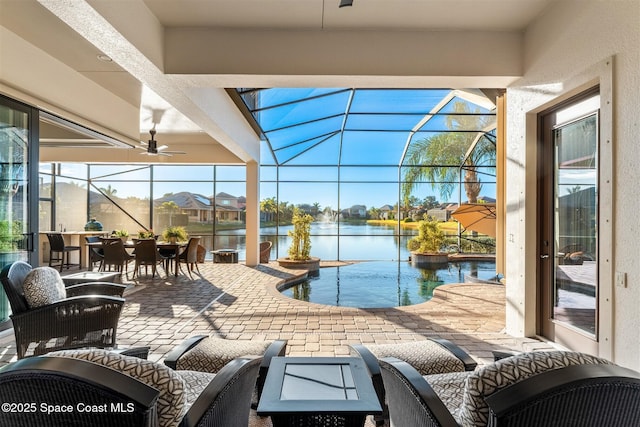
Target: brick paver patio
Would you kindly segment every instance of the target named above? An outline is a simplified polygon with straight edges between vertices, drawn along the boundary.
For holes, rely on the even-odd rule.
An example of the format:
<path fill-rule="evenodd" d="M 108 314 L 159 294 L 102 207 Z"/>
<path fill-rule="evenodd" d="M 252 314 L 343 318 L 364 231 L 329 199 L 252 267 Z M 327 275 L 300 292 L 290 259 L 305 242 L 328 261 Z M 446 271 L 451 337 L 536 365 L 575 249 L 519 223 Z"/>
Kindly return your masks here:
<path fill-rule="evenodd" d="M 480 363 L 491 361 L 491 350 L 532 350 L 550 347 L 545 343 L 529 338 L 514 338 L 504 333 L 505 311 L 504 287 L 499 285 L 467 284 L 444 285 L 438 288 L 431 301 L 413 306 L 381 309 L 363 309 L 327 306 L 294 300 L 281 295 L 277 289 L 278 285 L 299 275 L 300 271 L 286 270 L 273 263 L 251 268 L 241 264 L 215 264 L 208 262 L 199 266 L 201 275 L 194 275 L 194 281 L 184 275 L 156 278 L 143 275 L 134 281 L 123 280 L 129 287 L 125 294 L 126 302 L 119 324 L 118 341 L 120 346 L 151 346 L 150 360 L 162 360 L 168 351 L 189 336 L 199 334 L 213 335 L 231 339 L 288 339 L 287 356 L 340 356 L 349 354 L 348 343 L 386 343 L 437 337 L 446 338 L 460 345 Z M 0 336 L 0 365 L 15 359 L 15 345 L 12 331 L 5 331 Z"/>

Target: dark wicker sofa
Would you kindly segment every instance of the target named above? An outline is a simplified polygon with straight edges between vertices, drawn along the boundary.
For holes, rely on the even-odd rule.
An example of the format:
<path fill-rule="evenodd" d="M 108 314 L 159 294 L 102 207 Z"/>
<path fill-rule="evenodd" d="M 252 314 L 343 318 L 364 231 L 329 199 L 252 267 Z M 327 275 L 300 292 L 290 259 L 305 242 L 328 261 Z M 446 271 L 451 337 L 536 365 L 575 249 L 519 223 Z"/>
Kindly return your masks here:
<path fill-rule="evenodd" d="M 507 426 L 512 427 L 563 426 L 597 427 L 604 426 L 640 426 L 640 374 L 598 358 L 580 353 L 554 351 L 523 353 L 500 360 L 471 372 L 441 374 L 422 376 L 408 364 L 395 358 L 383 358 L 380 363 L 392 423 L 397 426 L 409 427 L 452 426 Z"/>

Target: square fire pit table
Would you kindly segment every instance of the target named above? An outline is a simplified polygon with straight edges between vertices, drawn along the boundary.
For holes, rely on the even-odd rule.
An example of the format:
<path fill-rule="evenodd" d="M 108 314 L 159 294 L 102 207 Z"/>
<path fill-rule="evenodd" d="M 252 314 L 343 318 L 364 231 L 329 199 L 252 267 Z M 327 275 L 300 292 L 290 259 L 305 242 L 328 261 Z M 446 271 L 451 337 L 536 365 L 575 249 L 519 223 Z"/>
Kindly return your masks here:
<path fill-rule="evenodd" d="M 381 414 L 382 410 L 365 363 L 360 357 L 274 357 L 271 361 L 262 394 L 257 409 L 258 416 L 270 415 L 274 427 L 295 425 L 316 426 L 334 425 L 363 427 L 367 414 Z"/>
<path fill-rule="evenodd" d="M 118 272 L 104 272 L 84 271 L 82 272 L 76 273 L 62 277 L 64 283 L 67 286 L 90 282 L 108 282 L 115 283 L 115 280 L 119 277 L 120 273 Z"/>

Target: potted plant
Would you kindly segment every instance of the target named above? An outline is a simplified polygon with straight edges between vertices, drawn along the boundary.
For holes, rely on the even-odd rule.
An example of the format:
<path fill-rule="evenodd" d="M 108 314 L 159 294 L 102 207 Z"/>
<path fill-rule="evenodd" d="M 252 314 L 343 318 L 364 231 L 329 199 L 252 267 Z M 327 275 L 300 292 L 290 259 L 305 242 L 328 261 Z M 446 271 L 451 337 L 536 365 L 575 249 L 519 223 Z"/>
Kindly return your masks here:
<path fill-rule="evenodd" d="M 410 239 L 407 243 L 407 247 L 411 252 L 411 262 L 413 266 L 432 266 L 435 264 L 446 264 L 448 261 L 448 254 L 440 250 L 445 240 L 444 232 L 440 229 L 438 221 L 425 214 L 422 220 L 418 222 L 418 235 Z"/>
<path fill-rule="evenodd" d="M 154 234 L 153 230 L 145 230 L 143 229 L 138 231 L 138 238 L 141 239 L 149 239 L 154 238 Z"/>
<path fill-rule="evenodd" d="M 184 241 L 188 239 L 188 234 L 183 226 L 169 226 L 163 231 L 162 235 L 164 240 L 172 243 L 176 243 L 178 241 Z"/>
<path fill-rule="evenodd" d="M 126 242 L 128 240 L 129 236 L 129 232 L 125 229 L 118 229 L 120 230 L 115 230 L 113 231 L 112 236 L 121 238 L 124 241 L 122 242 Z"/>
<path fill-rule="evenodd" d="M 288 231 L 288 235 L 293 238 L 288 251 L 288 257 L 278 259 L 278 264 L 286 268 L 299 269 L 306 269 L 312 274 L 318 272 L 320 259 L 316 257 L 310 257 L 311 244 L 310 239 L 310 229 L 313 218 L 312 216 L 303 212 L 299 209 L 295 207 L 292 218 L 293 229 Z"/>

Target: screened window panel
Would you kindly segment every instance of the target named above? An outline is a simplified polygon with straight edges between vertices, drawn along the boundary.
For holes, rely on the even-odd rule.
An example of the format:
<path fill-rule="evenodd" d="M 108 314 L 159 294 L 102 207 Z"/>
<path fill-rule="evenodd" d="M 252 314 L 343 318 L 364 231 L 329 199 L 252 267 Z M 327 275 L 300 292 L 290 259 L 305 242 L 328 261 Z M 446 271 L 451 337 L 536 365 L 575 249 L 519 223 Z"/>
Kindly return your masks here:
<path fill-rule="evenodd" d="M 396 166 L 390 167 L 381 166 L 375 167 L 364 166 L 360 167 L 346 166 L 340 167 L 340 178 L 342 182 L 398 182 L 398 169 Z"/>
<path fill-rule="evenodd" d="M 73 230 L 82 230 L 87 220 L 87 194 L 86 181 L 72 179 L 61 177 L 56 177 L 56 213 L 55 217 L 58 224 L 62 224 L 62 229 Z"/>
<path fill-rule="evenodd" d="M 343 142 L 341 164 L 346 165 L 397 165 L 401 157 L 406 140 L 406 135 L 399 133 L 352 132 L 345 132 Z"/>
<path fill-rule="evenodd" d="M 303 153 L 287 162 L 287 165 L 331 165 L 329 166 L 337 165 L 340 151 L 340 139 L 338 135 L 335 135 L 322 143 Z"/>
<path fill-rule="evenodd" d="M 280 182 L 293 181 L 293 182 L 306 181 L 337 181 L 338 177 L 338 167 L 310 166 L 302 166 L 298 167 L 294 166 L 286 166 L 280 168 Z"/>
<path fill-rule="evenodd" d="M 438 104 L 450 91 L 449 89 L 438 90 L 394 89 L 357 89 L 351 107 L 351 112 L 379 113 L 391 112 L 392 113 L 419 113 L 426 114 Z"/>
<path fill-rule="evenodd" d="M 126 181 L 148 181 L 150 178 L 150 166 L 144 165 L 92 165 L 90 167 L 90 174 L 91 178 L 97 180 Z"/>
<path fill-rule="evenodd" d="M 280 107 L 268 109 L 260 112 L 260 118 L 263 130 L 268 133 L 272 130 L 337 115 L 344 115 L 350 92 L 342 92 L 335 94 L 306 100 L 298 103 L 285 105 Z"/>
<path fill-rule="evenodd" d="M 179 181 L 183 180 L 194 181 L 209 181 L 213 180 L 213 166 L 188 165 L 155 165 L 153 168 L 154 181 L 160 181 L 164 180 L 171 181 Z"/>
<path fill-rule="evenodd" d="M 369 261 L 384 260 L 404 260 L 408 259 L 408 254 L 405 243 L 404 248 L 398 246 L 401 241 L 397 236 L 380 234 L 380 235 L 339 236 L 340 254 L 340 260 L 365 260 Z"/>
<path fill-rule="evenodd" d="M 215 166 L 216 178 L 217 181 L 246 181 L 246 167 L 243 165 L 225 166 Z"/>
<path fill-rule="evenodd" d="M 270 166 L 266 166 L 262 165 L 260 168 L 260 180 L 261 182 L 268 181 L 276 181 L 278 177 L 278 170 L 276 167 Z"/>
<path fill-rule="evenodd" d="M 274 155 L 271 151 L 270 144 L 265 140 L 260 141 L 260 160 L 261 166 L 268 165 L 275 165 L 276 161 Z"/>
<path fill-rule="evenodd" d="M 85 180 L 86 180 L 87 176 L 87 164 L 71 163 L 60 163 L 59 166 L 59 175 L 63 176 Z"/>
<path fill-rule="evenodd" d="M 316 138 L 310 141 L 301 142 L 289 147 L 287 147 L 275 150 L 276 156 L 281 164 L 285 163 L 313 149 L 318 146 L 322 145 L 327 138 L 326 136 L 321 138 Z"/>
<path fill-rule="evenodd" d="M 405 115 L 401 114 L 349 114 L 346 122 L 345 131 L 362 130 L 401 131 L 408 133 L 423 119 L 424 115 L 420 114 L 409 114 Z"/>
<path fill-rule="evenodd" d="M 456 109 L 456 104 L 465 104 L 468 108 L 468 112 L 472 113 L 489 114 L 495 114 L 495 110 L 491 110 L 458 97 L 454 97 L 438 112 L 443 113 L 455 113 L 460 111 Z"/>
<path fill-rule="evenodd" d="M 368 219 L 370 208 L 379 208 L 385 205 L 394 205 L 398 199 L 398 185 L 394 183 L 340 183 L 340 205 L 342 216 L 354 219 Z"/>
<path fill-rule="evenodd" d="M 261 110 L 288 103 L 295 102 L 318 96 L 337 93 L 344 91 L 346 89 L 332 88 L 279 88 L 275 89 L 266 89 L 260 90 L 258 97 Z"/>
<path fill-rule="evenodd" d="M 343 117 L 333 117 L 313 122 L 300 125 L 284 129 L 266 133 L 267 136 L 274 150 L 288 146 L 297 143 L 328 135 L 333 132 L 339 132 L 342 126 Z"/>

